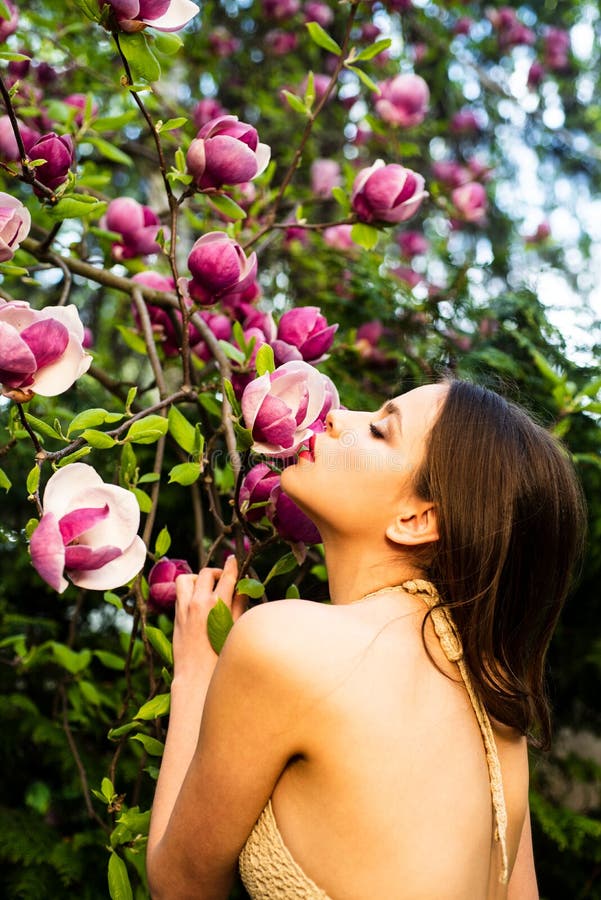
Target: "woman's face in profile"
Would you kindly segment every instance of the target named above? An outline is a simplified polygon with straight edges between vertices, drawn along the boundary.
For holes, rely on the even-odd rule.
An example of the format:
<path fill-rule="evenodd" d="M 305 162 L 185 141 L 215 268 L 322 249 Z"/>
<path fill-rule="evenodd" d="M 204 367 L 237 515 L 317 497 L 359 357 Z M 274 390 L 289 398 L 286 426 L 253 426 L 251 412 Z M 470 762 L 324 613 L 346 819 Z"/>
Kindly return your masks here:
<path fill-rule="evenodd" d="M 448 391 L 447 385 L 437 384 L 419 387 L 386 403 L 376 412 L 337 410 L 328 413 L 326 431 L 316 436 L 312 446 L 312 453 L 304 455 L 296 465 L 286 468 L 282 474 L 282 487 L 316 523 L 323 535 L 330 531 L 351 535 L 383 533 L 391 519 L 398 514 L 399 506 L 413 498 L 413 477 L 424 456 L 427 437 Z"/>

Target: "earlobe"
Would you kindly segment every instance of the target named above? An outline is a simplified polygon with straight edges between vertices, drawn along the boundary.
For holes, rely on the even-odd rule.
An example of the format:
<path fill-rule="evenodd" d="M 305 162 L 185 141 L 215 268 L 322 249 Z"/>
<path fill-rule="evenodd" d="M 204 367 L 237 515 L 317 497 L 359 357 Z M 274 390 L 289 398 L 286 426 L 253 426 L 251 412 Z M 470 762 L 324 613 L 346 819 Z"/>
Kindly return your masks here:
<path fill-rule="evenodd" d="M 434 505 L 425 505 L 421 510 L 408 512 L 399 514 L 391 525 L 386 529 L 386 537 L 395 543 L 405 545 L 414 546 L 436 541 L 439 537 L 436 511 Z"/>

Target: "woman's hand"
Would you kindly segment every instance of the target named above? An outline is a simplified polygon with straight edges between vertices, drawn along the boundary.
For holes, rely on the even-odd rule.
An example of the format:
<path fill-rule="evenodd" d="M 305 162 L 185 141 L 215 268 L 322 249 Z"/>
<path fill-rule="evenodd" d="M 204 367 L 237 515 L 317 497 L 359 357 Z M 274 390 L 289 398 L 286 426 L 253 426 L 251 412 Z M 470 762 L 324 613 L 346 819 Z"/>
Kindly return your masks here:
<path fill-rule="evenodd" d="M 230 608 L 234 621 L 244 612 L 247 597 L 234 594 L 238 574 L 237 563 L 234 556 L 230 556 L 225 563 L 224 568 L 203 568 L 198 575 L 180 575 L 176 580 L 176 606 L 173 642 L 174 662 L 174 680 L 211 677 L 218 658 L 210 643 L 207 632 L 207 620 L 210 611 L 220 598 Z"/>

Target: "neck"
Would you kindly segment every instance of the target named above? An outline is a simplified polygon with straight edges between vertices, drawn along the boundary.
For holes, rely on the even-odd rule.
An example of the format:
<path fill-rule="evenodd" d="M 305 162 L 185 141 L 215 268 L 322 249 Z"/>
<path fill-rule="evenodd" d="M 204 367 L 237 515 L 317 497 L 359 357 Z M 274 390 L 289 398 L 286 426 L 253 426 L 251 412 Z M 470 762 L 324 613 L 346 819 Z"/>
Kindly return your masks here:
<path fill-rule="evenodd" d="M 421 571 L 409 557 L 399 547 L 386 543 L 376 546 L 368 543 L 336 538 L 324 540 L 324 545 L 328 574 L 331 603 L 338 605 L 353 603 L 361 599 L 366 595 L 387 587 L 398 586 L 408 580 L 422 577 Z"/>

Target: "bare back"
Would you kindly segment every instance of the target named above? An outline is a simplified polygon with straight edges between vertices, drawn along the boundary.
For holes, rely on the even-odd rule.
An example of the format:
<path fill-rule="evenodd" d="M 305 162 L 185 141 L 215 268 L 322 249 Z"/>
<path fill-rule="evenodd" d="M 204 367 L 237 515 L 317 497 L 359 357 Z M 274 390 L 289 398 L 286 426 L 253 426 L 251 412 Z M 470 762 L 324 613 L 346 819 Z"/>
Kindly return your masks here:
<path fill-rule="evenodd" d="M 286 847 L 306 873 L 335 900 L 365 900 L 376 897 L 404 900 L 504 900 L 508 888 L 499 883 L 499 849 L 493 838 L 493 819 L 488 769 L 482 738 L 469 697 L 454 665 L 447 662 L 430 625 L 425 629 L 428 647 L 439 668 L 430 661 L 422 643 L 421 626 L 426 609 L 421 599 L 397 594 L 337 607 L 285 601 L 289 626 L 302 644 L 305 671 L 312 682 L 307 693 L 312 697 L 300 724 L 302 750 L 287 766 L 273 791 L 273 811 Z M 525 740 L 508 729 L 495 729 L 508 815 L 508 844 L 510 867 L 515 857 L 527 807 L 528 772 Z"/>

